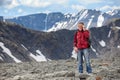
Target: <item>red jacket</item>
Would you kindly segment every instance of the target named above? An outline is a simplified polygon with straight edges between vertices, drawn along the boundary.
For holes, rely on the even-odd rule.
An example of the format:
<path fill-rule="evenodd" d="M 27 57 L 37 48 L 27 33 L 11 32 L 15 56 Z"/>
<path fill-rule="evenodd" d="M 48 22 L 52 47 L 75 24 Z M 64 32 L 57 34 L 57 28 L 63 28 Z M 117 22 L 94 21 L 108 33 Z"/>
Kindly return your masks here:
<path fill-rule="evenodd" d="M 74 38 L 74 46 L 78 48 L 78 49 L 82 49 L 89 48 L 90 44 L 89 46 L 89 31 L 87 30 L 83 31 L 79 31 L 79 30 L 75 33 Z"/>

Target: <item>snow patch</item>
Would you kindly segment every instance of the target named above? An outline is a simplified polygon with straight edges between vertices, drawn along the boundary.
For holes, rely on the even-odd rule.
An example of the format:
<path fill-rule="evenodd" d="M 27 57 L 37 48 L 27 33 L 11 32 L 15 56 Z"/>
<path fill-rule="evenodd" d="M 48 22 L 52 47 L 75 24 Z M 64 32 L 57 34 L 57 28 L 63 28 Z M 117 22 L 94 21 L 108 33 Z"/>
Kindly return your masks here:
<path fill-rule="evenodd" d="M 29 50 L 22 44 L 21 45 L 25 50 Z"/>
<path fill-rule="evenodd" d="M 107 46 L 106 45 L 106 43 L 102 40 L 98 43 L 103 47 Z"/>
<path fill-rule="evenodd" d="M 111 30 L 110 30 L 108 35 L 108 39 L 109 38 L 111 34 Z"/>
<path fill-rule="evenodd" d="M 88 12 L 88 10 L 85 10 L 81 16 L 80 16 L 79 20 L 80 20 L 86 16 Z"/>
<path fill-rule="evenodd" d="M 72 17 L 75 17 L 76 15 L 76 13 L 72 13 Z"/>
<path fill-rule="evenodd" d="M 16 63 L 20 63 L 21 61 L 12 55 L 11 51 L 3 45 L 5 44 L 1 42 L 0 41 L 0 46 L 3 50 L 3 52 L 7 54 L 12 58 L 13 58 Z"/>
<path fill-rule="evenodd" d="M 97 56 L 99 55 L 95 49 L 91 46 L 91 49 L 95 52 Z"/>
<path fill-rule="evenodd" d="M 106 13 L 112 16 L 116 13 L 111 12 L 113 11 L 110 11 L 106 12 Z"/>
<path fill-rule="evenodd" d="M 34 55 L 34 54 L 30 52 L 30 56 L 35 59 L 35 60 L 39 62 L 43 61 L 47 61 L 47 60 L 43 54 L 42 55 L 41 51 L 37 50 L 35 51 L 39 54 Z M 28 51 L 28 49 L 22 44 L 20 45 Z M 49 60 L 50 60 L 50 59 L 49 58 Z"/>
<path fill-rule="evenodd" d="M 98 17 L 97 26 L 98 27 L 102 27 L 103 22 L 104 20 L 104 16 L 103 18 L 102 14 Z"/>
<path fill-rule="evenodd" d="M 86 18 L 87 18 L 88 14 L 83 17 Z"/>
<path fill-rule="evenodd" d="M 120 45 L 118 45 L 117 48 L 120 48 Z"/>
<path fill-rule="evenodd" d="M 39 54 L 33 55 L 35 54 L 30 53 L 30 56 L 34 58 L 35 60 L 39 62 L 43 61 L 47 61 L 47 60 L 43 54 L 42 55 L 41 51 L 37 50 L 35 51 Z"/>
<path fill-rule="evenodd" d="M 56 31 L 62 29 L 64 29 L 67 23 L 67 21 L 63 22 L 56 22 L 54 26 L 51 28 L 47 30 L 47 32 Z"/>
<path fill-rule="evenodd" d="M 108 14 L 112 16 L 118 13 L 118 10 L 114 10 L 113 8 L 113 10 L 106 12 Z"/>
<path fill-rule="evenodd" d="M 76 26 L 81 19 L 85 18 L 88 14 L 88 10 L 85 10 L 79 18 L 78 20 L 76 16 L 76 18 L 75 21 L 74 19 L 75 23 L 71 28 L 70 26 L 70 30 L 74 29 L 75 26 L 76 28 Z"/>
<path fill-rule="evenodd" d="M 66 14 L 65 15 L 66 18 L 69 18 L 73 15 L 68 13 Z"/>
<path fill-rule="evenodd" d="M 93 19 L 95 16 L 93 15 L 92 15 L 90 20 L 89 18 L 89 21 L 87 25 L 87 29 L 89 29 L 90 25 L 91 24 Z"/>
<path fill-rule="evenodd" d="M 118 27 L 117 25 L 115 28 L 120 29 L 119 25 Z"/>
<path fill-rule="evenodd" d="M 3 61 L 4 61 L 2 57 L 0 55 L 0 59 Z"/>

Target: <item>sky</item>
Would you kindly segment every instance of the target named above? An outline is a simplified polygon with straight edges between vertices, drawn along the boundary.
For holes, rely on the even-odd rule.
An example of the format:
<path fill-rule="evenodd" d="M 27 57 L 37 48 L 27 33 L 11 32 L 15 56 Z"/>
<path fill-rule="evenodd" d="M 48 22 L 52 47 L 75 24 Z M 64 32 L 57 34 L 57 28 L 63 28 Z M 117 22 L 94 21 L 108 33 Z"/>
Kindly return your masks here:
<path fill-rule="evenodd" d="M 27 15 L 31 14 L 42 13 L 59 12 L 66 13 L 64 14 L 68 13 L 77 14 L 80 10 L 85 9 L 95 9 L 103 11 L 103 12 L 114 9 L 120 9 L 120 1 L 118 0 L 0 0 L 0 16 L 9 17 L 14 17 Z"/>

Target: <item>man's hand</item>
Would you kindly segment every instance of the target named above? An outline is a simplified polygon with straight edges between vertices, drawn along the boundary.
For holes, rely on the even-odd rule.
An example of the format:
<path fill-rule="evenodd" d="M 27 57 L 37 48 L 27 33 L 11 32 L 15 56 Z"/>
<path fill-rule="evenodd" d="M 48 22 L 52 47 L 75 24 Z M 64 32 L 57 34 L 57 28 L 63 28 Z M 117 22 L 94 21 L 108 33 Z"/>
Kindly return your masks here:
<path fill-rule="evenodd" d="M 83 30 L 83 31 L 87 30 L 84 25 Z"/>
<path fill-rule="evenodd" d="M 78 52 L 78 48 L 76 47 L 74 47 L 74 50 L 77 54 Z"/>

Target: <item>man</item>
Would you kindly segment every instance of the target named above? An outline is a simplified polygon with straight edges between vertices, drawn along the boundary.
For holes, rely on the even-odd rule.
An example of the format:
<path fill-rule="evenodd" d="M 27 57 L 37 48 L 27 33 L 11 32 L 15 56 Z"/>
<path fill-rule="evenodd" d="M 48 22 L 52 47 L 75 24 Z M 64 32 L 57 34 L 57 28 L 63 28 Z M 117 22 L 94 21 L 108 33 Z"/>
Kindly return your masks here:
<path fill-rule="evenodd" d="M 83 22 L 79 22 L 78 25 L 78 29 L 74 36 L 74 49 L 77 54 L 78 61 L 78 65 L 79 73 L 83 73 L 83 57 L 84 55 L 86 65 L 86 69 L 88 73 L 92 73 L 92 69 L 91 68 L 89 56 L 88 49 L 90 47 L 89 40 L 89 35 L 90 37 L 89 31 L 85 29 L 84 24 Z"/>

